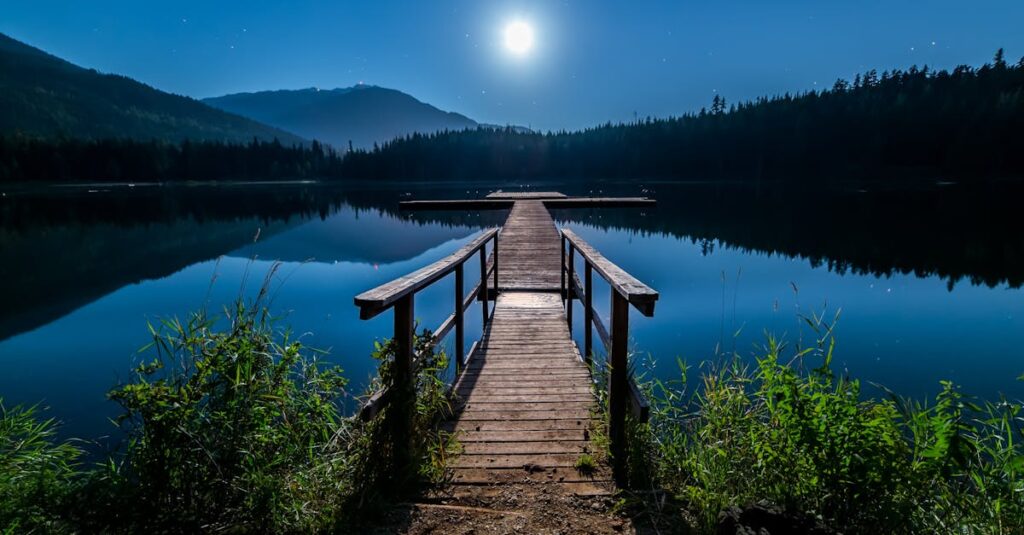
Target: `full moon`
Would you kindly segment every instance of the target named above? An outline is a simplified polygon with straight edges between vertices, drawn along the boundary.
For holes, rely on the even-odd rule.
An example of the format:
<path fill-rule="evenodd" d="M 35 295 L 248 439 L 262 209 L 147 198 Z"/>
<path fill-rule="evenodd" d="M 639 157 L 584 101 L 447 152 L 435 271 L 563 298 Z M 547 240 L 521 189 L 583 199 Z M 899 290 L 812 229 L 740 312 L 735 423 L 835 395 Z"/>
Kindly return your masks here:
<path fill-rule="evenodd" d="M 527 23 L 520 20 L 508 23 L 504 30 L 504 43 L 507 50 L 517 55 L 524 55 L 530 51 L 533 47 L 534 41 L 534 32 L 532 27 Z"/>

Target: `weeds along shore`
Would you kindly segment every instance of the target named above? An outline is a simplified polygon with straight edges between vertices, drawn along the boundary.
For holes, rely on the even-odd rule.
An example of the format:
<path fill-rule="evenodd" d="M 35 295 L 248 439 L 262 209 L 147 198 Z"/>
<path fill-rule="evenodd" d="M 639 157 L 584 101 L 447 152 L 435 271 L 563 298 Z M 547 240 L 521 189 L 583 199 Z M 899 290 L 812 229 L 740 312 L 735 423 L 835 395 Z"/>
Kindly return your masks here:
<path fill-rule="evenodd" d="M 124 409 L 117 423 L 125 432 L 122 447 L 101 465 L 86 465 L 83 440 L 56 440 L 57 423 L 39 406 L 0 407 L 0 526 L 5 533 L 167 530 L 306 532 L 338 532 L 370 521 L 388 505 L 444 484 L 446 460 L 459 452 L 458 437 L 435 430 L 437 422 L 452 410 L 443 376 L 449 363 L 443 352 L 426 351 L 411 392 L 393 394 L 414 397 L 416 402 L 388 404 L 414 407 L 409 450 L 393 448 L 388 409 L 368 422 L 344 413 L 342 401 L 351 398 L 343 372 L 278 328 L 258 300 L 249 306 L 238 301 L 216 320 L 203 312 L 150 327 L 153 340 L 132 380 L 111 390 L 108 397 Z M 681 364 L 678 380 L 640 380 L 652 408 L 649 423 L 630 422 L 630 489 L 620 491 L 618 511 L 667 530 L 713 534 L 723 509 L 760 503 L 844 533 L 926 533 L 1024 533 L 1024 457 L 1021 402 L 1004 399 L 983 402 L 966 396 L 952 382 L 943 382 L 932 401 L 911 401 L 890 393 L 877 398 L 866 397 L 859 381 L 834 372 L 831 364 L 836 348 L 832 325 L 815 316 L 808 322 L 818 335 L 804 348 L 769 337 L 754 362 L 732 355 L 691 369 Z M 371 391 L 389 382 L 392 345 L 382 341 L 374 351 L 381 368 Z M 579 471 L 593 467 L 606 450 L 577 462 Z M 608 445 L 599 428 L 592 439 L 599 447 Z M 431 335 L 425 331 L 417 340 L 424 349 Z"/>

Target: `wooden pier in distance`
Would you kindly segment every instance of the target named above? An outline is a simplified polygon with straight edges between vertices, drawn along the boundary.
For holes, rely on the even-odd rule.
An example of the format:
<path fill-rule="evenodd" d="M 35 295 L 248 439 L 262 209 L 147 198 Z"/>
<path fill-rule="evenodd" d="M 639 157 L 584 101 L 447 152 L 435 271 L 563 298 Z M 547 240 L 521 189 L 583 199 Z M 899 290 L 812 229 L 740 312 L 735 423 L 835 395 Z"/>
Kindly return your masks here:
<path fill-rule="evenodd" d="M 519 203 L 526 201 L 534 201 L 541 202 L 545 208 L 626 207 L 636 207 L 653 206 L 657 203 L 652 199 L 641 197 L 570 197 L 558 192 L 499 192 L 488 194 L 484 199 L 442 200 L 422 200 L 400 201 L 400 208 L 404 210 L 466 210 L 489 209 L 508 209 Z"/>
<path fill-rule="evenodd" d="M 511 209 L 503 227 L 484 231 L 479 237 L 443 260 L 355 297 L 364 319 L 393 307 L 395 312 L 396 365 L 403 370 L 395 380 L 407 380 L 415 371 L 417 357 L 412 352 L 414 293 L 452 273 L 455 277 L 454 311 L 434 333 L 434 345 L 454 331 L 454 414 L 442 427 L 455 432 L 463 452 L 448 465 L 452 473 L 452 494 L 474 496 L 497 492 L 505 485 L 542 485 L 560 492 L 586 496 L 608 494 L 624 481 L 626 413 L 645 420 L 647 407 L 628 373 L 626 349 L 630 305 L 650 317 L 659 294 L 610 262 L 569 229 L 557 229 L 547 207 L 590 206 L 647 206 L 655 201 L 639 198 L 572 198 L 556 192 L 496 193 L 477 201 L 406 201 L 402 209 Z M 607 352 L 609 368 L 608 394 L 609 435 L 615 470 L 577 471 L 576 464 L 584 453 L 600 458 L 590 440 L 598 424 L 591 366 L 594 331 Z M 595 312 L 591 296 L 594 271 L 612 287 L 610 330 Z M 482 303 L 483 337 L 465 352 L 464 315 L 475 300 Z M 578 300 L 584 315 L 585 343 L 582 351 L 572 339 L 573 302 Z M 464 294 L 465 263 L 479 255 L 480 283 Z M 387 399 L 386 391 L 372 397 L 364 408 L 364 417 L 372 417 Z M 577 253 L 583 268 L 577 271 Z"/>

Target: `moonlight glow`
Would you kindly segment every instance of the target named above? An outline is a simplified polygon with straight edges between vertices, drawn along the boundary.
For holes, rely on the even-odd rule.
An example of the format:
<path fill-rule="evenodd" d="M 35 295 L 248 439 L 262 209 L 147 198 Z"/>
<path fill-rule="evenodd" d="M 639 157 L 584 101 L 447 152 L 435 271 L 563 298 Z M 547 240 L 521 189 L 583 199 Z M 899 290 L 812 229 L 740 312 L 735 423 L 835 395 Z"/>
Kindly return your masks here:
<path fill-rule="evenodd" d="M 534 32 L 532 27 L 524 21 L 518 20 L 509 23 L 504 30 L 504 42 L 506 49 L 516 55 L 525 55 L 533 48 L 534 42 Z"/>

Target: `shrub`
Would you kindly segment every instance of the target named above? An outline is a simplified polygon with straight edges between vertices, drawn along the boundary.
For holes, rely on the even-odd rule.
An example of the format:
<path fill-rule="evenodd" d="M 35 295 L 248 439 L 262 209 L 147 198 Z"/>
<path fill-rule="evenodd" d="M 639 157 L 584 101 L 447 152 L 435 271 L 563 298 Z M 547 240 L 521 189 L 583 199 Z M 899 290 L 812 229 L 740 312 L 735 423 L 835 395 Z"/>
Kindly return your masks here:
<path fill-rule="evenodd" d="M 131 508 L 110 507 L 101 523 L 125 522 L 136 528 L 147 526 L 192 530 L 213 530 L 229 527 L 277 531 L 318 529 L 333 517 L 348 482 L 333 475 L 346 461 L 344 440 L 349 425 L 337 405 L 346 383 L 339 368 L 322 368 L 297 341 L 289 340 L 286 332 L 278 341 L 265 310 L 239 303 L 226 312 L 227 329 L 216 330 L 217 322 L 198 312 L 184 322 L 166 320 L 160 329 L 151 328 L 156 359 L 138 367 L 135 381 L 113 390 L 108 396 L 124 407 L 121 422 L 130 437 L 123 459 L 105 475 L 116 501 L 133 504 Z"/>
<path fill-rule="evenodd" d="M 948 381 L 931 406 L 897 399 L 864 399 L 859 381 L 835 376 L 830 367 L 835 344 L 831 329 L 816 317 L 810 323 L 825 332 L 811 349 L 792 350 L 771 336 L 752 369 L 734 359 L 719 368 L 704 367 L 699 389 L 687 394 L 685 367 L 680 381 L 651 383 L 652 419 L 646 431 L 654 446 L 646 450 L 656 480 L 679 500 L 703 532 L 713 531 L 719 512 L 732 505 L 745 505 L 766 500 L 789 511 L 820 518 L 843 533 L 1022 533 L 1024 527 L 1024 457 L 1021 405 L 1007 401 L 979 406 L 969 401 Z M 811 370 L 804 368 L 811 361 L 819 364 Z"/>
<path fill-rule="evenodd" d="M 61 511 L 77 484 L 76 471 L 82 451 L 72 443 L 55 441 L 56 423 L 53 419 L 41 419 L 38 406 L 25 407 L 21 406 L 7 408 L 0 398 L 0 533 L 57 532 L 68 530 L 62 519 Z"/>

